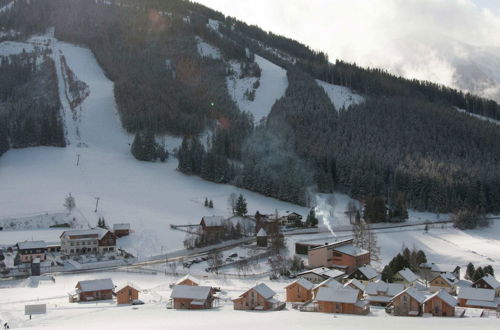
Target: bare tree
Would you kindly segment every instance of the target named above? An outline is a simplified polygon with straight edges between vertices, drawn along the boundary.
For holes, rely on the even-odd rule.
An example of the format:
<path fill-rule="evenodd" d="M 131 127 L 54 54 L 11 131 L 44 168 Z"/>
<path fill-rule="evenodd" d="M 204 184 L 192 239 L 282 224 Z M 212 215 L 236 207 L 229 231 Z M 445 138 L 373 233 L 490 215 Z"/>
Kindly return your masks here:
<path fill-rule="evenodd" d="M 217 274 L 220 267 L 223 263 L 223 254 L 219 251 L 211 251 L 208 255 L 207 263 L 208 263 L 210 269 L 216 273 Z"/>
<path fill-rule="evenodd" d="M 177 269 L 178 265 L 176 261 L 175 261 L 168 263 L 168 265 L 169 269 L 170 267 L 170 271 L 173 275 L 177 275 Z"/>
<path fill-rule="evenodd" d="M 234 215 L 236 211 L 236 206 L 238 198 L 238 196 L 237 194 L 233 192 L 233 194 L 232 192 L 228 198 L 228 204 L 232 211 L 233 216 Z"/>
<path fill-rule="evenodd" d="M 349 200 L 348 204 L 347 204 L 345 213 L 349 216 L 349 220 L 352 225 L 353 223 L 353 219 L 354 221 L 356 213 L 358 210 L 358 208 L 356 204 L 353 200 Z"/>
<path fill-rule="evenodd" d="M 71 212 L 76 206 L 75 198 L 69 192 L 68 196 L 65 197 L 64 206 L 68 211 L 68 213 L 72 213 Z"/>

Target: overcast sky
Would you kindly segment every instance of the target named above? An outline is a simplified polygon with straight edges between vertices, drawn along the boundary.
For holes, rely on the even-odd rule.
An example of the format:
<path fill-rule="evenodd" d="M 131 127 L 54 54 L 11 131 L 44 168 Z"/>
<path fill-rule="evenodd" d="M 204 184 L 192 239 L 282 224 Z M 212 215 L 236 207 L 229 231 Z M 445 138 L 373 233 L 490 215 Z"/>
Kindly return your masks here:
<path fill-rule="evenodd" d="M 432 80 L 451 85 L 452 70 L 437 56 L 430 57 L 423 62 L 433 64 L 433 69 L 420 67 L 422 62 L 421 56 L 430 56 L 425 44 L 442 45 L 442 39 L 479 46 L 489 46 L 500 47 L 500 0 L 260 0 L 246 1 L 224 0 L 196 0 L 201 3 L 251 24 L 255 24 L 266 30 L 293 38 L 315 49 L 327 52 L 332 60 L 339 58 L 367 66 L 383 67 L 405 76 Z M 420 48 L 404 46 L 408 40 L 417 40 Z M 415 63 L 404 68 L 401 63 Z"/>

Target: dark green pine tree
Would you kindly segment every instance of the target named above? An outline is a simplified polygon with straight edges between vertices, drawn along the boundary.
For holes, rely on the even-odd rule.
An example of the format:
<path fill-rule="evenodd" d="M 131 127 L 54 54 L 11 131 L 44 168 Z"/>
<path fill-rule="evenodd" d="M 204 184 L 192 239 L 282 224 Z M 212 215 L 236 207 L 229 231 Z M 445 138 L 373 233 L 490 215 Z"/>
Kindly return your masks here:
<path fill-rule="evenodd" d="M 316 216 L 314 208 L 311 208 L 306 220 L 306 225 L 309 227 L 313 227 L 318 225 L 318 220 Z"/>
<path fill-rule="evenodd" d="M 247 203 L 245 199 L 242 194 L 240 194 L 236 202 L 236 206 L 235 210 L 237 215 L 242 216 L 246 215 L 248 212 L 247 207 Z"/>
<path fill-rule="evenodd" d="M 134 157 L 138 160 L 143 160 L 145 157 L 143 149 L 143 139 L 142 134 L 143 133 L 140 132 L 136 133 L 136 134 L 131 147 L 131 152 Z"/>
<path fill-rule="evenodd" d="M 472 280 L 473 277 L 475 272 L 475 268 L 471 261 L 468 265 L 467 265 L 465 277 L 467 279 Z"/>
<path fill-rule="evenodd" d="M 382 281 L 389 283 L 391 283 L 394 281 L 393 276 L 394 278 L 394 274 L 390 266 L 388 265 L 386 265 L 383 270 L 381 274 L 381 277 Z"/>
<path fill-rule="evenodd" d="M 208 204 L 208 207 L 212 209 L 214 208 L 214 205 L 212 200 L 210 200 Z"/>
<path fill-rule="evenodd" d="M 205 198 L 204 205 L 205 207 L 209 207 L 209 203 L 207 198 Z"/>

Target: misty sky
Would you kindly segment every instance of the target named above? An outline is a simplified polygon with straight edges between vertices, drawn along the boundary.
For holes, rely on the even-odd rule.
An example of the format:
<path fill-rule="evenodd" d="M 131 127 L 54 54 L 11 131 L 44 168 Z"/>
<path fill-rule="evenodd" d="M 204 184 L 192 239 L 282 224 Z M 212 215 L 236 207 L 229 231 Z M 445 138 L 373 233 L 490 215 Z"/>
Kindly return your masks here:
<path fill-rule="evenodd" d="M 395 73 L 408 77 L 431 80 L 453 86 L 453 70 L 442 56 L 456 45 L 471 45 L 477 47 L 500 47 L 500 0 L 261 0 L 245 1 L 223 0 L 196 0 L 227 15 L 234 16 L 248 23 L 258 25 L 262 28 L 298 40 L 314 49 L 326 51 L 332 60 L 339 58 L 367 66 L 384 67 Z M 496 52 L 500 55 L 500 48 Z"/>

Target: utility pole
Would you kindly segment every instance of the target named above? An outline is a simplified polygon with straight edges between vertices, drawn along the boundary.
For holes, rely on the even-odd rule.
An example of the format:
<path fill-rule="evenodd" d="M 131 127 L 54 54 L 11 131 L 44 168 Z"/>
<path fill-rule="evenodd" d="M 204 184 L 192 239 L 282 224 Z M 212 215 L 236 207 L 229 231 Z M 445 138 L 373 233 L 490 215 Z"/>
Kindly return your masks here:
<path fill-rule="evenodd" d="M 78 154 L 77 157 L 77 161 L 76 166 L 78 167 L 79 166 L 80 154 Z"/>
<path fill-rule="evenodd" d="M 95 211 L 93 212 L 97 212 L 98 205 L 100 198 L 101 197 L 96 197 L 96 202 Z"/>

